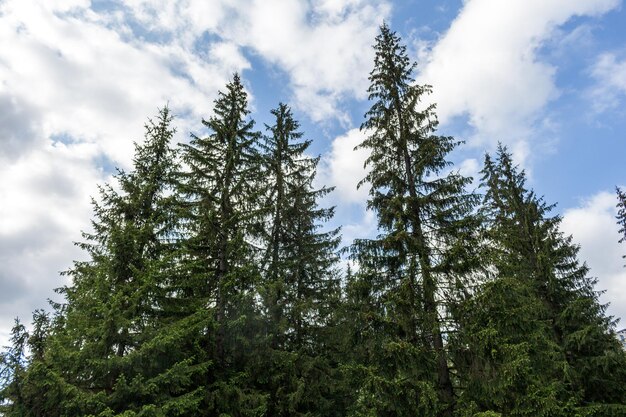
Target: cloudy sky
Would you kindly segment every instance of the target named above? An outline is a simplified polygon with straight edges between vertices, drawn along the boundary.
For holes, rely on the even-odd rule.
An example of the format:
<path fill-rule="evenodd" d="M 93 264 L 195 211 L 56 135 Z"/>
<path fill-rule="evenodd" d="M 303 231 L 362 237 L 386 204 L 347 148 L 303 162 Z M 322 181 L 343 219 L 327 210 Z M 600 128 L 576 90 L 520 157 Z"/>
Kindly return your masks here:
<path fill-rule="evenodd" d="M 368 106 L 366 99 L 367 76 L 372 64 L 371 44 L 383 19 L 404 38 L 412 58 L 418 62 L 417 81 L 432 84 L 441 124 L 440 132 L 467 141 L 452 157 L 463 174 L 476 175 L 485 151 L 493 150 L 498 141 L 506 143 L 529 174 L 530 185 L 549 202 L 558 202 L 555 212 L 564 215 L 563 230 L 581 244 L 581 257 L 588 263 L 612 315 L 626 319 L 626 273 L 615 222 L 614 185 L 626 185 L 626 80 L 626 12 L 621 0 L 410 0 L 393 2 L 370 0 L 45 0 L 0 0 L 0 341 L 4 342 L 15 316 L 28 320 L 32 309 L 46 307 L 46 298 L 56 298 L 52 290 L 66 282 L 57 274 L 85 255 L 72 245 L 89 226 L 91 211 L 89 200 L 98 183 L 109 181 L 115 167 L 128 168 L 132 155 L 132 142 L 142 138 L 144 121 L 167 102 L 177 116 L 178 141 L 187 141 L 190 132 L 201 134 L 200 118 L 209 116 L 216 93 L 236 71 L 242 74 L 259 127 L 268 119 L 269 110 L 282 101 L 291 104 L 308 137 L 314 140 L 313 152 L 323 156 L 319 181 L 338 188 L 327 203 L 337 205 L 336 224 L 342 224 L 345 242 L 372 232 L 375 217 L 364 210 L 365 192 L 354 187 L 362 175 L 363 154 L 351 151 L 362 138 L 358 129 Z"/>

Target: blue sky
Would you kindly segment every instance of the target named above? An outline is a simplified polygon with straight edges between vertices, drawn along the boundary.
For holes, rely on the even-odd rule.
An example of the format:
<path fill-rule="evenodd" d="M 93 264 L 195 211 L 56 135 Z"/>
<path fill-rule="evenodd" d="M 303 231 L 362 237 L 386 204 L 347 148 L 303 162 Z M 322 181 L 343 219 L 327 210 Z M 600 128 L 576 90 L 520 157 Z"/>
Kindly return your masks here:
<path fill-rule="evenodd" d="M 89 197 L 96 194 L 96 184 L 109 181 L 114 167 L 128 168 L 132 155 L 132 140 L 141 140 L 144 121 L 167 102 L 177 116 L 178 142 L 187 140 L 190 132 L 203 135 L 200 119 L 209 115 L 215 96 L 235 71 L 242 74 L 259 129 L 268 121 L 269 110 L 282 101 L 291 104 L 308 138 L 314 140 L 311 153 L 322 155 L 318 183 L 338 187 L 325 203 L 338 206 L 335 224 L 342 224 L 345 242 L 374 232 L 374 217 L 363 209 L 367 191 L 354 188 L 363 175 L 363 153 L 351 150 L 364 136 L 358 129 L 368 107 L 366 92 L 373 54 L 371 48 L 378 27 L 385 19 L 402 37 L 412 58 L 418 62 L 417 81 L 435 87 L 430 99 L 437 103 L 441 134 L 452 135 L 467 142 L 451 156 L 463 174 L 477 175 L 485 152 L 493 150 L 499 140 L 511 148 L 517 162 L 527 170 L 530 184 L 564 215 L 563 230 L 581 244 L 581 258 L 588 263 L 612 315 L 626 319 L 626 274 L 615 219 L 614 185 L 626 185 L 623 157 L 626 151 L 626 12 L 621 0 L 472 0 L 458 1 L 410 0 L 393 2 L 381 0 L 187 0 L 174 2 L 165 0 L 0 0 L 0 265 L 0 340 L 5 340 L 14 316 L 28 320 L 32 309 L 44 307 L 54 288 L 67 283 L 57 274 L 85 255 L 71 244 L 80 239 L 80 229 L 88 229 L 91 216 Z"/>

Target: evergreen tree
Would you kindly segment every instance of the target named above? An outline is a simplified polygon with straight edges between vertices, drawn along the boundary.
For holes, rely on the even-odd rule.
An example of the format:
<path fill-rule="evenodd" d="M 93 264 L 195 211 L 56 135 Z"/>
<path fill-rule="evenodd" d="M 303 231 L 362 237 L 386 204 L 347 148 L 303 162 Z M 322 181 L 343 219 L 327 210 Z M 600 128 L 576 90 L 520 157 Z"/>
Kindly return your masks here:
<path fill-rule="evenodd" d="M 170 127 L 172 117 L 168 108 L 160 110 L 157 119 L 147 122 L 144 143 L 135 145 L 134 169 L 129 173 L 119 171 L 116 177 L 120 190 L 106 184 L 100 188 L 100 201 L 93 201 L 95 218 L 92 222 L 94 232 L 82 234 L 87 241 L 78 245 L 90 255 L 90 260 L 78 262 L 67 273 L 72 279 L 72 284 L 59 290 L 66 298 L 66 303 L 56 305 L 57 314 L 49 341 L 49 360 L 58 370 L 70 388 L 65 399 L 66 414 L 96 414 L 111 415 L 127 410 L 140 409 L 143 402 L 152 400 L 141 386 L 152 370 L 142 366 L 149 360 L 141 355 L 143 347 L 153 337 L 161 324 L 157 318 L 162 307 L 158 295 L 165 283 L 161 280 L 166 274 L 163 263 L 171 251 L 176 220 L 172 191 L 173 177 L 176 168 L 175 155 L 169 144 L 175 131 Z M 162 385 L 152 391 L 166 388 Z"/>
<path fill-rule="evenodd" d="M 333 209 L 318 208 L 318 200 L 332 190 L 325 187 L 315 190 L 312 185 L 319 159 L 305 156 L 311 141 L 302 141 L 302 133 L 288 106 L 281 104 L 271 112 L 275 117 L 275 124 L 266 128 L 272 134 L 265 137 L 263 148 L 265 152 L 267 195 L 265 206 L 267 210 L 263 282 L 261 290 L 267 338 L 268 356 L 260 364 L 267 375 L 267 388 L 271 394 L 267 415 L 279 416 L 316 415 L 341 415 L 333 396 L 333 370 L 328 349 L 332 341 L 328 337 L 339 298 L 339 278 L 336 266 L 338 258 L 336 252 L 339 243 L 338 230 L 320 231 L 323 222 L 333 217 Z"/>
<path fill-rule="evenodd" d="M 28 334 L 24 325 L 17 318 L 11 331 L 10 346 L 5 347 L 5 351 L 2 353 L 0 367 L 0 412 L 5 416 L 25 416 L 27 411 L 24 399 L 24 375 L 26 371 L 26 350 L 28 338 Z"/>
<path fill-rule="evenodd" d="M 49 316 L 42 310 L 36 310 L 33 314 L 32 330 L 27 333 L 24 326 L 17 320 L 13 328 L 11 340 L 12 344 L 3 355 L 2 372 L 2 388 L 0 392 L 2 403 L 0 410 L 3 416 L 37 417 L 50 416 L 61 416 L 62 410 L 60 404 L 63 399 L 65 385 L 52 364 L 47 357 L 46 341 L 49 335 Z"/>
<path fill-rule="evenodd" d="M 577 261 L 578 247 L 573 244 L 571 237 L 565 237 L 559 230 L 561 220 L 559 216 L 550 217 L 548 213 L 553 208 L 525 187 L 525 174 L 514 166 L 511 156 L 504 147 L 499 147 L 496 160 L 486 157 L 483 181 L 486 188 L 484 210 L 489 222 L 488 238 L 492 244 L 490 262 L 500 280 L 510 279 L 523 288 L 535 305 L 533 314 L 524 316 L 543 323 L 534 326 L 547 326 L 540 341 L 527 347 L 536 353 L 541 350 L 539 342 L 553 350 L 551 365 L 548 361 L 542 371 L 545 384 L 553 383 L 553 392 L 544 392 L 544 399 L 555 400 L 564 406 L 573 404 L 594 409 L 599 404 L 625 404 L 625 357 L 615 337 L 611 320 L 604 315 L 606 307 L 598 302 L 598 292 L 594 291 L 595 279 L 588 277 L 588 268 Z M 510 327 L 506 331 L 520 333 L 522 326 L 532 324 L 521 321 L 520 328 Z M 495 314 L 493 320 L 506 320 Z M 509 333 L 502 336 L 508 338 L 514 336 Z"/>
<path fill-rule="evenodd" d="M 458 416 L 487 416 L 493 413 L 498 416 L 515 416 L 542 415 L 554 417 L 574 415 L 573 402 L 567 391 L 568 383 L 567 363 L 558 346 L 550 337 L 551 327 L 542 315 L 543 305 L 530 286 L 516 278 L 501 275 L 493 277 L 461 305 L 460 333 L 456 340 L 463 348 L 457 350 L 455 361 L 458 371 L 460 383 L 458 406 Z"/>
<path fill-rule="evenodd" d="M 620 227 L 619 232 L 621 236 L 619 242 L 622 243 L 626 240 L 626 193 L 618 187 L 616 187 L 616 193 L 618 201 L 617 206 L 618 211 L 616 217 L 618 226 Z M 623 255 L 623 258 L 626 258 L 626 255 Z"/>
<path fill-rule="evenodd" d="M 208 370 L 200 388 L 204 396 L 200 404 L 201 413 L 196 415 L 259 415 L 265 407 L 265 397 L 253 388 L 252 378 L 247 369 L 251 353 L 249 349 L 258 324 L 255 291 L 260 278 L 258 264 L 260 252 L 257 242 L 263 212 L 260 202 L 261 192 L 262 159 L 258 150 L 260 134 L 253 130 L 255 121 L 248 119 L 247 96 L 239 76 L 235 76 L 215 101 L 214 116 L 202 122 L 209 130 L 209 135 L 203 138 L 193 135 L 190 144 L 183 146 L 183 160 L 189 169 L 183 176 L 179 187 L 184 196 L 185 266 L 189 291 L 196 302 L 194 314 L 205 317 L 204 330 L 196 344 L 204 350 L 194 359 Z"/>
<path fill-rule="evenodd" d="M 29 411 L 24 415 L 31 416 L 48 416 L 53 417 L 62 415 L 61 403 L 64 399 L 66 384 L 61 378 L 53 363 L 48 358 L 47 340 L 50 335 L 50 320 L 48 314 L 42 310 L 36 310 L 33 314 L 32 329 L 28 337 L 28 366 L 24 376 L 23 398 L 25 408 Z"/>
<path fill-rule="evenodd" d="M 372 360 L 377 364 L 369 370 L 360 395 L 365 404 L 363 410 L 375 408 L 378 415 L 412 415 L 416 409 L 423 409 L 422 415 L 451 415 L 454 405 L 454 393 L 445 333 L 448 329 L 449 310 L 446 303 L 455 297 L 463 277 L 471 267 L 468 239 L 472 237 L 474 221 L 470 213 L 476 203 L 476 197 L 464 191 L 471 180 L 456 173 L 445 173 L 450 164 L 445 157 L 460 143 L 452 138 L 434 135 L 437 123 L 433 104 L 420 109 L 421 101 L 431 88 L 414 84 L 412 77 L 414 69 L 398 36 L 384 24 L 376 39 L 374 68 L 370 75 L 369 99 L 374 102 L 361 129 L 369 135 L 358 148 L 372 152 L 366 162 L 369 172 L 360 185 L 370 184 L 368 207 L 377 214 L 380 233 L 377 239 L 356 242 L 353 249 L 354 259 L 360 267 L 355 286 L 378 307 L 373 308 L 374 317 L 362 318 L 378 327 L 371 330 L 370 336 L 381 332 L 386 338 L 369 355 L 384 355 Z"/>

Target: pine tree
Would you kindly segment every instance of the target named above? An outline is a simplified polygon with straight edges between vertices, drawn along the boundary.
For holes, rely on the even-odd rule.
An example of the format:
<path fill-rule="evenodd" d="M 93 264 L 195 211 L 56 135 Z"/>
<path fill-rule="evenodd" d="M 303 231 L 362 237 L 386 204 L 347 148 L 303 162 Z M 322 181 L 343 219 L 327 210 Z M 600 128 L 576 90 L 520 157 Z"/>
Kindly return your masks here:
<path fill-rule="evenodd" d="M 0 392 L 2 403 L 0 410 L 3 416 L 37 417 L 42 416 L 61 417 L 62 409 L 61 404 L 65 394 L 66 385 L 60 377 L 53 364 L 48 358 L 47 339 L 50 334 L 49 330 L 50 322 L 48 314 L 42 310 L 37 310 L 33 314 L 32 329 L 29 333 L 17 319 L 13 328 L 11 340 L 12 344 L 3 355 L 2 372 L 2 388 Z"/>
<path fill-rule="evenodd" d="M 72 279 L 72 284 L 58 290 L 67 297 L 65 303 L 56 305 L 57 313 L 48 345 L 50 360 L 72 389 L 65 400 L 66 412 L 77 414 L 117 413 L 140 408 L 143 401 L 153 400 L 140 389 L 145 377 L 149 377 L 151 371 L 140 366 L 147 359 L 141 355 L 143 347 L 154 335 L 160 324 L 157 319 L 162 307 L 156 296 L 163 286 L 163 263 L 172 249 L 173 234 L 175 229 L 174 197 L 172 193 L 173 176 L 176 169 L 175 155 L 169 144 L 175 131 L 170 126 L 172 118 L 168 108 L 160 110 L 157 119 L 147 122 L 144 143 L 135 145 L 134 169 L 129 173 L 119 171 L 116 177 L 119 190 L 108 184 L 100 188 L 100 199 L 93 202 L 95 218 L 92 222 L 94 232 L 82 234 L 86 241 L 78 245 L 89 254 L 90 260 L 78 262 L 67 273 Z"/>
<path fill-rule="evenodd" d="M 574 415 L 574 404 L 567 390 L 567 363 L 559 347 L 550 337 L 551 327 L 542 315 L 543 304 L 527 283 L 505 275 L 492 277 L 462 303 L 459 335 L 456 340 L 462 348 L 457 350 L 455 361 L 459 377 L 458 415 L 466 417 L 490 414 L 512 416 L 543 415 L 554 417 Z"/>
<path fill-rule="evenodd" d="M 380 415 L 409 415 L 421 406 L 425 416 L 436 412 L 430 403 L 439 402 L 439 415 L 451 416 L 455 398 L 445 335 L 449 313 L 446 305 L 470 267 L 467 239 L 472 237 L 474 221 L 469 214 L 476 203 L 476 196 L 464 192 L 471 180 L 456 173 L 445 173 L 450 164 L 445 158 L 460 143 L 452 138 L 434 135 L 437 123 L 433 104 L 420 109 L 421 101 L 430 91 L 430 86 L 415 85 L 412 76 L 414 69 L 398 36 L 384 24 L 376 38 L 374 70 L 370 74 L 369 98 L 373 103 L 362 126 L 368 136 L 358 148 L 370 150 L 371 154 L 366 162 L 369 172 L 360 185 L 370 184 L 368 208 L 376 212 L 380 233 L 377 239 L 357 242 L 353 248 L 354 258 L 362 270 L 356 275 L 359 280 L 370 281 L 369 295 L 378 306 L 375 318 L 365 318 L 380 328 L 388 337 L 379 348 L 387 358 L 379 359 L 378 366 L 389 368 L 370 373 L 368 384 L 376 390 L 366 402 L 366 408 L 375 407 Z M 430 400 L 434 389 L 438 401 Z M 384 380 L 379 378 L 376 373 L 384 374 Z M 363 287 L 363 282 L 353 285 Z"/>
<path fill-rule="evenodd" d="M 622 244 L 626 239 L 626 193 L 622 192 L 624 191 L 618 187 L 616 187 L 616 194 L 618 201 L 617 206 L 616 204 L 618 210 L 616 218 L 617 218 L 617 224 L 620 226 L 619 233 L 621 237 L 619 241 Z M 623 255 L 623 258 L 626 258 L 626 255 Z"/>
<path fill-rule="evenodd" d="M 203 138 L 193 135 L 190 143 L 183 146 L 183 160 L 189 169 L 183 176 L 179 187 L 185 198 L 185 266 L 189 290 L 197 301 L 195 314 L 206 319 L 204 333 L 197 343 L 204 351 L 195 360 L 208 369 L 203 384 L 204 397 L 201 403 L 202 415 L 258 415 L 265 406 L 265 397 L 255 391 L 247 368 L 250 358 L 249 345 L 256 330 L 258 313 L 255 301 L 255 290 L 260 279 L 258 263 L 260 249 L 256 243 L 263 212 L 260 202 L 262 160 L 258 150 L 260 134 L 253 130 L 254 121 L 248 118 L 247 96 L 239 76 L 235 76 L 215 101 L 214 115 L 202 123 L 209 129 L 209 135 Z"/>
<path fill-rule="evenodd" d="M 333 216 L 333 209 L 318 208 L 318 200 L 330 192 L 332 188 L 313 189 L 313 183 L 319 158 L 308 157 L 305 153 L 311 141 L 300 141 L 303 135 L 288 106 L 281 104 L 271 112 L 275 118 L 275 124 L 266 128 L 272 134 L 265 137 L 264 149 L 266 167 L 267 199 L 264 205 L 267 211 L 262 292 L 269 355 L 259 364 L 267 375 L 270 397 L 268 415 L 280 416 L 315 415 L 341 415 L 334 402 L 332 373 L 338 372 L 331 366 L 328 349 L 329 339 L 327 334 L 334 320 L 333 315 L 339 299 L 339 278 L 336 266 L 338 259 L 336 250 L 339 243 L 338 230 L 320 231 L 322 224 Z"/>
<path fill-rule="evenodd" d="M 548 215 L 552 207 L 525 187 L 525 173 L 516 169 L 506 148 L 499 147 L 496 160 L 486 157 L 483 182 L 487 188 L 484 205 L 484 210 L 489 221 L 489 239 L 492 244 L 491 261 L 498 277 L 511 279 L 529 291 L 530 296 L 537 300 L 535 319 L 547 324 L 543 343 L 555 346 L 556 351 L 552 366 L 543 370 L 544 378 L 558 378 L 565 386 L 557 387 L 550 396 L 561 402 L 594 408 L 598 404 L 614 403 L 621 404 L 625 402 L 625 379 L 624 352 L 620 349 L 614 334 L 612 320 L 604 315 L 606 307 L 598 302 L 598 292 L 594 290 L 596 280 L 588 276 L 588 268 L 577 261 L 578 247 L 572 243 L 572 238 L 564 236 L 559 229 L 561 217 Z M 555 363 L 561 363 L 561 377 L 551 373 Z M 537 351 L 540 347 L 531 345 L 531 349 Z"/>
<path fill-rule="evenodd" d="M 11 331 L 10 346 L 5 347 L 5 351 L 2 353 L 0 367 L 0 412 L 5 416 L 24 416 L 27 412 L 23 391 L 24 387 L 24 375 L 26 371 L 26 350 L 28 338 L 28 334 L 24 325 L 17 318 Z"/>

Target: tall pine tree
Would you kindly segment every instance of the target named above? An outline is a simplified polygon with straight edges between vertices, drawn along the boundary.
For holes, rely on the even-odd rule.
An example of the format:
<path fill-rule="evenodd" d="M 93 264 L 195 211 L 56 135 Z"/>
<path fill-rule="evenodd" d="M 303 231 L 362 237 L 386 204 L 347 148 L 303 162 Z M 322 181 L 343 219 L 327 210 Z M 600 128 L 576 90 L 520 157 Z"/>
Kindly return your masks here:
<path fill-rule="evenodd" d="M 255 391 L 248 367 L 251 355 L 250 344 L 254 334 L 258 315 L 255 292 L 260 278 L 258 236 L 264 212 L 261 205 L 262 159 L 258 150 L 260 135 L 254 128 L 254 121 L 248 118 L 247 96 L 239 75 L 235 76 L 215 101 L 213 116 L 203 122 L 210 132 L 205 138 L 193 135 L 190 143 L 183 145 L 183 162 L 188 166 L 179 186 L 184 198 L 185 266 L 189 291 L 196 302 L 194 315 L 205 319 L 203 334 L 196 343 L 204 351 L 195 358 L 198 364 L 207 368 L 202 390 L 204 396 L 199 406 L 203 411 L 199 415 L 259 415 L 265 407 L 265 396 Z"/>
<path fill-rule="evenodd" d="M 66 298 L 65 303 L 56 305 L 57 313 L 48 342 L 49 358 L 69 386 L 64 404 L 66 413 L 84 414 L 117 413 L 141 408 L 143 403 L 155 399 L 141 387 L 151 371 L 143 367 L 148 359 L 140 354 L 145 345 L 154 337 L 160 325 L 158 318 L 161 307 L 158 295 L 164 285 L 164 261 L 172 250 L 176 221 L 174 198 L 172 190 L 176 168 L 175 155 L 169 144 L 175 131 L 170 127 L 172 118 L 168 108 L 161 109 L 156 120 L 150 120 L 146 125 L 145 142 L 136 145 L 132 171 L 128 173 L 120 171 L 116 177 L 119 188 L 108 185 L 100 188 L 100 200 L 94 202 L 95 218 L 92 222 L 93 232 L 84 234 L 86 241 L 78 245 L 88 252 L 90 258 L 86 261 L 77 262 L 67 274 L 72 278 L 72 284 L 61 289 Z"/>
<path fill-rule="evenodd" d="M 334 391 L 337 371 L 333 366 L 329 348 L 333 344 L 330 335 L 340 294 L 339 274 L 336 267 L 338 259 L 336 252 L 339 243 L 338 230 L 321 231 L 324 222 L 332 217 L 334 209 L 320 208 L 317 201 L 333 190 L 325 187 L 314 189 L 313 183 L 319 159 L 305 155 L 311 141 L 301 139 L 303 135 L 288 106 L 281 104 L 271 112 L 276 122 L 267 128 L 270 134 L 265 137 L 264 149 L 266 169 L 266 203 L 267 215 L 264 244 L 265 248 L 263 279 L 261 290 L 266 327 L 268 355 L 260 365 L 264 368 L 261 372 L 267 374 L 267 388 L 270 393 L 268 414 L 276 416 L 340 415 Z"/>
<path fill-rule="evenodd" d="M 370 171 L 360 185 L 370 184 L 368 208 L 376 212 L 380 234 L 376 239 L 356 242 L 353 249 L 354 259 L 362 269 L 355 275 L 357 291 L 377 305 L 363 320 L 380 328 L 369 333 L 379 339 L 378 331 L 386 335 L 378 352 L 370 351 L 369 355 L 383 355 L 374 360 L 379 369 L 368 374 L 361 396 L 365 408 L 375 408 L 379 415 L 410 415 L 423 407 L 423 415 L 452 415 L 455 397 L 446 340 L 449 312 L 447 302 L 453 298 L 470 266 L 469 244 L 466 239 L 471 238 L 474 222 L 470 213 L 477 201 L 476 196 L 464 192 L 471 180 L 453 172 L 446 172 L 450 164 L 445 158 L 460 143 L 450 137 L 435 135 L 437 123 L 433 105 L 423 106 L 421 101 L 430 91 L 430 86 L 415 85 L 412 75 L 416 65 L 411 63 L 399 38 L 387 25 L 383 25 L 376 39 L 374 68 L 370 75 L 369 98 L 373 103 L 362 126 L 367 137 L 358 148 L 371 151 L 365 165 Z"/>
<path fill-rule="evenodd" d="M 7 417 L 27 415 L 27 408 L 24 390 L 27 362 L 26 353 L 28 338 L 28 334 L 24 325 L 17 318 L 12 328 L 10 340 L 11 345 L 6 347 L 0 358 L 0 411 L 2 415 Z"/>

